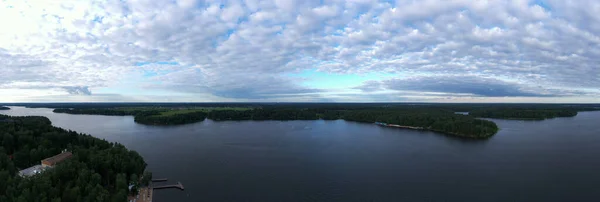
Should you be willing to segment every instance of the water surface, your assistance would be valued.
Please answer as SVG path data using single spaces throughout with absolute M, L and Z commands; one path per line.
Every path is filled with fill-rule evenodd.
M 502 130 L 489 140 L 477 141 L 454 138 L 429 132 L 380 127 L 375 125 L 342 121 L 238 121 L 216 122 L 208 120 L 203 122 L 179 126 L 148 126 L 134 123 L 132 116 L 112 116 L 56 114 L 50 109 L 34 109 L 14 107 L 1 113 L 12 115 L 39 115 L 48 117 L 55 126 L 90 134 L 96 137 L 118 142 L 141 153 L 155 177 L 165 177 L 173 181 L 181 181 L 187 190 L 157 190 L 154 198 L 155 202 L 180 201 L 368 201 L 593 201 L 600 201 L 600 130 L 599 126 L 600 112 L 583 112 L 572 118 L 562 118 L 543 121 L 516 121 L 494 120 Z

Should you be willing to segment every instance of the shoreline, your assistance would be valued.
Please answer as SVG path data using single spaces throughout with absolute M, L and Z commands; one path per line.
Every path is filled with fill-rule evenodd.
M 493 136 L 494 134 L 487 136 L 482 137 L 478 136 L 472 136 L 461 134 L 449 132 L 438 130 L 428 128 L 411 126 L 400 125 L 394 124 L 390 124 L 379 122 L 375 122 L 374 124 L 385 127 L 399 128 L 406 129 L 414 130 L 429 131 L 446 135 L 454 137 L 464 138 L 471 139 L 487 139 Z

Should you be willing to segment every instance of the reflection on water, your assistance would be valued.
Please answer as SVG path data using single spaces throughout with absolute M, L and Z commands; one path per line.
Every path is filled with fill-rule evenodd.
M 600 194 L 598 187 L 600 164 L 600 129 L 596 127 L 600 116 L 600 112 L 584 112 L 573 118 L 555 119 L 537 122 L 494 120 L 501 128 L 500 132 L 489 140 L 477 141 L 454 138 L 429 132 L 380 127 L 374 125 L 341 121 L 239 121 L 215 122 L 208 120 L 200 123 L 178 126 L 147 126 L 134 123 L 133 117 L 55 114 L 49 109 L 31 109 L 15 107 L 10 110 L 0 112 L 11 115 L 37 115 L 46 116 L 57 126 L 86 133 L 111 141 L 119 142 L 139 152 L 145 159 L 156 177 L 166 177 L 174 181 L 181 181 L 187 189 L 183 192 L 176 190 L 161 190 L 156 192 L 155 201 L 382 201 L 596 201 Z

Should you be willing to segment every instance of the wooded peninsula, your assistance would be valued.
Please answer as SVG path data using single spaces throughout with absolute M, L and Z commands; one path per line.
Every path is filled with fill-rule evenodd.
M 64 201 L 109 201 L 120 202 L 127 201 L 127 196 L 134 193 L 141 182 L 148 181 L 149 173 L 144 173 L 146 163 L 137 152 L 128 150 L 121 144 L 108 142 L 88 135 L 51 126 L 49 118 L 39 116 L 19 117 L 0 115 L 0 201 L 51 201 L 55 202 Z M 50 169 L 45 169 L 43 173 L 30 176 L 20 176 L 19 170 L 40 164 L 41 160 L 66 151 L 73 156 Z M 128 185 L 133 185 L 131 192 Z
M 10 110 L 10 108 L 9 107 L 1 106 L 0 105 L 0 110 Z

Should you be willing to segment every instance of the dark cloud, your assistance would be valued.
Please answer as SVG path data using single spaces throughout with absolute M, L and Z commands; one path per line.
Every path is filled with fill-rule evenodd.
M 357 89 L 362 91 L 365 92 L 374 92 L 382 90 L 382 86 L 381 82 L 377 81 L 366 81 L 361 85 L 353 88 L 353 89 Z
M 555 94 L 546 94 L 534 92 L 524 88 L 519 84 L 491 78 L 472 77 L 464 76 L 447 76 L 433 77 L 429 77 L 420 77 L 404 79 L 393 79 L 384 81 L 384 85 L 389 89 L 395 90 L 410 91 L 436 92 L 447 93 L 472 94 L 472 95 L 488 97 L 535 97 L 560 96 Z
M 165 88 L 170 90 L 188 93 L 206 93 L 225 98 L 242 99 L 261 99 L 274 98 L 301 97 L 322 92 L 323 90 L 298 86 L 287 82 L 276 82 L 268 83 L 257 81 L 241 85 L 224 85 L 202 86 L 195 86 L 182 84 L 172 85 L 154 86 L 156 87 Z
M 67 93 L 71 94 L 72 95 L 92 95 L 92 93 L 89 89 L 88 86 L 66 86 L 62 88 L 67 91 Z
M 212 93 L 217 96 L 228 98 L 249 99 L 277 98 L 292 97 L 300 97 L 304 94 L 317 93 L 322 92 L 322 90 L 316 89 L 294 88 L 276 89 L 270 88 L 266 88 L 259 86 L 252 86 L 252 87 L 236 89 L 213 90 Z
M 156 81 L 162 83 L 159 85 L 153 84 L 146 86 L 149 88 L 158 88 L 187 93 L 205 93 L 225 98 L 242 99 L 257 99 L 298 97 L 304 97 L 308 94 L 313 94 L 322 92 L 324 90 L 307 87 L 300 85 L 301 79 L 290 79 L 276 74 L 268 73 L 257 74 L 251 70 L 245 71 L 236 71 L 220 72 L 220 70 L 208 69 L 189 69 L 155 77 Z

